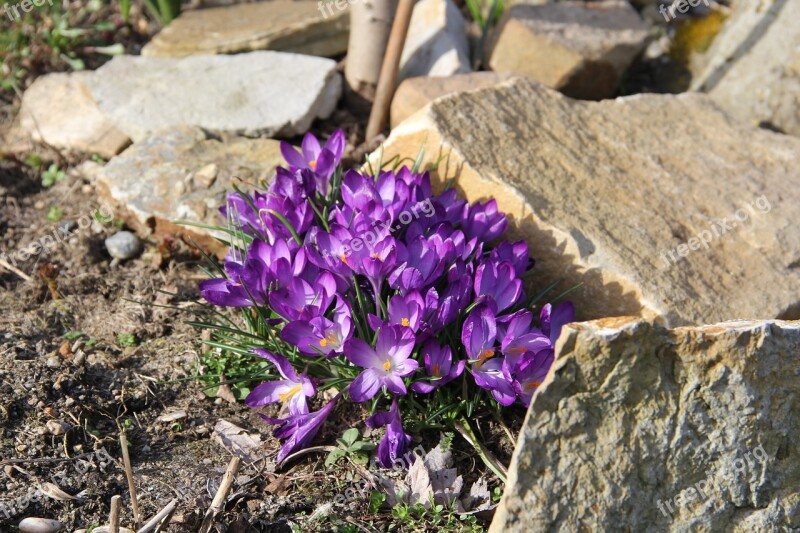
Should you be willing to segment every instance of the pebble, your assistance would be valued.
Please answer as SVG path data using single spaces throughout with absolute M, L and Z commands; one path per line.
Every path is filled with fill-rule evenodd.
M 61 365 L 59 358 L 56 356 L 50 356 L 46 361 L 46 365 L 51 368 L 57 368 Z
M 61 420 L 55 420 L 55 419 L 47 422 L 46 426 L 49 433 L 53 435 L 61 435 L 65 433 L 69 429 L 69 425 L 65 422 Z
M 130 259 L 138 255 L 141 249 L 141 242 L 134 234 L 128 231 L 121 231 L 105 240 L 105 246 L 111 256 L 116 259 L 123 260 Z
M 42 518 L 30 517 L 22 520 L 19 524 L 19 531 L 22 533 L 54 533 L 61 530 L 63 527 L 61 523 L 55 520 Z

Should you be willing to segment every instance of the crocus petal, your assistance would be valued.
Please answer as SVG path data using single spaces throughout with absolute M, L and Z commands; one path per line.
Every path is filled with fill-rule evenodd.
M 407 393 L 406 387 L 403 380 L 400 376 L 395 375 L 391 375 L 384 378 L 384 383 L 388 391 L 393 394 L 401 396 Z
M 352 338 L 344 345 L 344 353 L 348 360 L 354 364 L 366 368 L 376 368 L 381 366 L 385 362 L 380 359 L 378 355 L 367 343 L 360 339 L 356 338 Z
M 378 392 L 383 384 L 381 379 L 377 372 L 371 369 L 367 369 L 357 376 L 350 386 L 350 396 L 353 401 L 357 403 L 361 403 L 374 397 Z
M 292 387 L 287 385 L 286 381 L 267 381 L 255 387 L 248 395 L 245 399 L 245 403 L 251 407 L 259 407 L 280 401 L 278 395 L 284 393 Z
M 284 158 L 290 166 L 298 168 L 302 168 L 308 165 L 307 164 L 303 157 L 288 143 L 284 141 L 280 141 L 280 150 Z

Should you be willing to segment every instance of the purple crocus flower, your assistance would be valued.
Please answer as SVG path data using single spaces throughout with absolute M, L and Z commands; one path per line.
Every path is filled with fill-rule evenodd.
M 503 372 L 503 361 L 499 358 L 494 358 L 487 360 L 479 361 L 472 365 L 471 369 L 476 385 L 490 392 L 497 402 L 505 406 L 513 404 L 516 398 L 514 388 Z
M 464 322 L 462 329 L 462 335 L 461 339 L 467 355 L 470 360 L 475 360 L 480 363 L 494 357 L 495 353 L 495 346 L 497 330 L 495 314 L 487 304 L 481 304 L 474 308 L 470 313 Z
M 412 241 L 405 249 L 401 246 L 398 247 L 398 258 L 399 266 L 389 275 L 388 280 L 391 287 L 404 293 L 414 289 L 419 290 L 431 284 L 443 272 L 444 264 L 434 244 L 424 237 L 420 236 Z
M 508 221 L 505 215 L 497 210 L 497 201 L 493 199 L 484 204 L 476 203 L 471 205 L 465 206 L 465 212 L 462 221 L 462 227 L 464 232 L 468 239 L 476 237 L 480 240 L 486 241 L 490 241 L 498 237 L 504 233 L 508 225 Z
M 281 141 L 280 147 L 282 155 L 290 165 L 290 170 L 310 170 L 316 178 L 316 190 L 323 196 L 327 195 L 329 181 L 342 157 L 345 145 L 345 136 L 342 130 L 338 128 L 322 147 L 316 137 L 309 132 L 305 135 L 301 145 L 301 153 L 299 153 L 288 143 Z
M 386 432 L 379 444 L 377 450 L 380 465 L 384 468 L 390 468 L 407 453 L 408 448 L 412 441 L 412 437 L 404 432 L 402 425 L 402 421 L 399 410 L 397 400 L 393 399 L 390 409 L 387 411 L 377 413 L 368 418 L 365 423 L 368 427 L 375 428 L 386 427 Z
M 552 344 L 554 346 L 560 335 L 562 329 L 564 325 L 573 321 L 574 317 L 574 305 L 570 302 L 564 302 L 553 309 L 551 304 L 545 304 L 542 309 L 540 315 L 540 320 L 542 328 L 542 332 L 549 337 Z
M 521 358 L 514 372 L 514 379 L 512 383 L 513 388 L 522 403 L 528 407 L 535 391 L 542 383 L 547 375 L 554 360 L 554 350 L 543 350 L 537 353 L 528 352 Z M 503 368 L 505 379 L 511 379 L 511 372 L 507 365 Z
M 407 327 L 387 325 L 378 330 L 376 345 L 374 349 L 361 339 L 353 338 L 345 343 L 344 353 L 351 362 L 366 369 L 350 384 L 350 395 L 354 402 L 360 403 L 370 399 L 375 396 L 383 386 L 390 392 L 396 395 L 405 395 L 407 391 L 403 379 L 418 369 L 418 362 L 409 358 L 413 350 L 415 342 L 414 333 Z
M 283 441 L 281 448 L 276 459 L 278 464 L 294 452 L 306 447 L 311 443 L 335 405 L 342 393 L 338 393 L 327 405 L 313 413 L 290 415 L 284 418 L 273 419 L 262 414 L 258 415 L 267 422 L 278 426 L 273 430 L 273 436 Z
M 501 350 L 509 364 L 514 367 L 521 356 L 527 352 L 537 353 L 551 348 L 550 339 L 535 328 L 531 328 L 532 314 L 526 310 L 521 310 L 513 314 L 503 317 L 498 317 L 498 338 L 501 342 Z
M 421 295 L 418 291 L 411 291 L 404 296 L 398 295 L 392 296 L 389 302 L 388 311 L 388 322 L 391 324 L 398 324 L 409 328 L 416 333 L 420 327 L 425 304 Z
M 494 308 L 496 312 L 500 312 L 516 303 L 522 294 L 522 281 L 516 277 L 514 266 L 509 261 L 504 261 L 499 264 L 491 261 L 484 261 L 478 267 L 475 274 L 474 289 L 477 296 L 485 298 Z
M 496 263 L 503 261 L 508 261 L 514 266 L 516 277 L 522 277 L 524 273 L 532 268 L 534 264 L 534 260 L 529 255 L 528 245 L 523 239 L 514 243 L 506 241 L 501 242 L 497 247 L 493 249 L 489 256 L 489 260 Z
M 427 375 L 433 378 L 429 381 L 417 381 L 411 385 L 411 390 L 418 393 L 428 394 L 437 388 L 446 384 L 460 376 L 463 372 L 466 361 L 460 360 L 453 366 L 452 351 L 449 346 L 442 347 L 434 340 L 430 340 L 422 346 L 421 352 L 424 358 L 424 364 Z
M 336 293 L 336 282 L 332 274 L 324 271 L 313 284 L 308 282 L 301 278 L 294 278 L 287 287 L 273 292 L 269 296 L 269 304 L 275 312 L 288 320 L 297 320 L 301 318 L 309 318 L 322 315 L 331 304 Z
M 353 336 L 353 323 L 351 310 L 346 301 L 339 297 L 334 308 L 333 321 L 321 315 L 309 320 L 302 319 L 289 322 L 281 331 L 281 337 L 287 342 L 298 347 L 299 352 L 309 356 L 316 356 L 322 354 L 328 357 L 341 353 L 344 345 Z
M 308 406 L 305 397 L 312 397 L 316 392 L 316 388 L 311 380 L 303 374 L 298 375 L 291 364 L 285 357 L 260 349 L 254 349 L 252 352 L 270 361 L 277 369 L 283 379 L 267 381 L 255 387 L 245 399 L 245 403 L 254 408 L 281 401 L 289 415 L 308 414 Z

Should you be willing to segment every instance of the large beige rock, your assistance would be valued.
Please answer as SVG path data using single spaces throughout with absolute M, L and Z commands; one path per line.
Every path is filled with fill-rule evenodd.
M 327 118 L 335 108 L 341 92 L 341 79 L 334 60 L 298 54 L 268 51 L 258 51 L 235 55 L 201 55 L 182 58 L 166 58 L 118 55 L 94 72 L 85 82 L 100 109 L 120 129 L 136 141 L 161 128 L 185 125 L 196 126 L 215 131 L 246 135 L 289 136 L 305 134 L 315 118 Z
M 541 5 L 515 5 L 505 13 L 488 42 L 486 56 L 490 70 L 525 75 L 574 98 L 601 99 L 613 96 L 621 77 L 632 62 L 644 50 L 649 32 L 646 25 L 626 0 L 608 0 L 601 2 L 565 2 Z
M 705 67 L 693 81 L 692 88 L 708 93 L 724 108 L 736 117 L 795 135 L 800 135 L 800 23 L 800 0 L 741 0 L 736 3 L 734 13 L 705 55 Z
M 638 319 L 620 318 L 568 325 L 561 334 L 555 365 L 533 399 L 511 463 L 507 488 L 489 531 L 493 532 L 565 531 L 778 532 L 800 527 L 800 449 L 796 443 L 800 424 L 800 322 L 766 321 L 740 322 L 666 330 Z
M 490 72 L 474 72 L 441 77 L 423 76 L 406 79 L 398 86 L 392 101 L 390 111 L 390 121 L 393 128 L 417 111 L 438 97 L 448 94 L 490 87 L 515 76 L 511 74 L 501 74 Z
M 267 2 L 247 3 L 215 8 L 186 11 L 154 37 L 142 50 L 142 56 L 181 57 L 198 54 L 213 54 L 238 53 L 259 50 L 272 50 L 330 57 L 344 53 L 347 48 L 349 19 L 347 10 L 332 9 L 333 3 L 322 3 L 312 0 L 276 0 Z
M 251 188 L 248 184 L 260 183 L 263 187 L 272 178 L 275 168 L 283 162 L 278 141 L 267 139 L 251 139 L 226 136 L 220 139 L 194 127 L 177 127 L 159 131 L 138 142 L 110 161 L 94 176 L 100 195 L 115 207 L 123 218 L 141 233 L 187 235 L 211 251 L 224 254 L 225 248 L 213 239 L 224 234 L 196 227 L 176 224 L 182 222 L 199 223 L 216 226 L 226 226 L 217 209 L 224 204 L 227 194 L 237 185 L 245 189 Z
M 496 199 L 500 209 L 511 216 L 510 236 L 526 238 L 536 262 L 534 281 L 539 289 L 559 279 L 563 289 L 583 283 L 576 295 L 581 319 L 626 315 L 658 316 L 672 325 L 699 324 L 742 318 L 796 318 L 800 313 L 800 228 L 800 139 L 754 128 L 733 120 L 703 95 L 640 95 L 599 102 L 574 101 L 527 79 L 513 79 L 495 87 L 441 97 L 394 129 L 384 145 L 384 162 L 395 155 L 414 158 L 424 145 L 428 164 L 442 158 L 436 171 L 440 179 L 457 178 L 455 184 L 469 201 Z
M 452 0 L 419 0 L 414 7 L 401 57 L 399 76 L 399 80 L 417 76 L 447 76 L 471 71 L 469 56 L 469 46 L 464 18 Z
M 43 142 L 68 152 L 80 152 L 90 154 L 97 154 L 105 158 L 109 158 L 118 153 L 131 142 L 128 136 L 116 128 L 112 122 L 101 113 L 84 82 L 91 74 L 87 71 L 73 73 L 54 73 L 39 77 L 24 93 L 18 118 L 18 132 L 34 141 Z

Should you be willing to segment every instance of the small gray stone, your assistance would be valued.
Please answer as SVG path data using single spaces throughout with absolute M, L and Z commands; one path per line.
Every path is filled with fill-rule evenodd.
M 22 520 L 18 526 L 21 533 L 54 533 L 60 531 L 63 527 L 61 523 L 55 520 L 34 517 L 30 517 Z
M 60 361 L 58 357 L 59 356 L 50 356 L 46 361 L 46 365 L 51 368 L 58 368 L 60 365 Z
M 53 435 L 61 435 L 65 433 L 69 428 L 69 424 L 68 424 L 62 420 L 58 420 L 54 419 L 47 422 L 46 427 L 49 433 Z
M 128 231 L 121 231 L 105 240 L 105 246 L 111 256 L 116 259 L 123 260 L 129 259 L 135 257 L 141 251 L 141 244 L 139 239 L 132 233 Z

